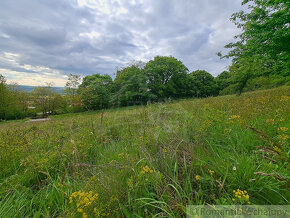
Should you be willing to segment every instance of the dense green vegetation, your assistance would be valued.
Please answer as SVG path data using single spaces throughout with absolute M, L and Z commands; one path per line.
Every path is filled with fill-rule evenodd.
M 143 105 L 149 102 L 159 102 L 171 99 L 176 99 L 192 97 L 204 97 L 218 95 L 218 88 L 213 76 L 207 72 L 200 70 L 189 73 L 187 67 L 180 61 L 173 57 L 165 57 L 157 56 L 146 64 L 138 62 L 122 69 L 117 71 L 116 77 L 114 81 L 112 79 L 109 75 L 105 75 L 95 74 L 90 76 L 86 76 L 79 87 L 78 91 L 81 100 L 85 108 L 91 110 L 101 109 L 113 107 L 136 105 Z
M 24 118 L 28 116 L 34 116 L 36 112 L 32 110 L 28 110 L 28 95 L 26 92 L 18 90 L 16 86 L 13 85 L 7 86 L 6 81 L 3 75 L 0 74 L 0 121 L 3 119 L 7 120 L 14 119 L 19 119 Z
M 238 28 L 241 28 L 242 33 L 235 37 L 239 40 L 224 46 L 232 50 L 228 54 L 223 56 L 219 54 L 222 57 L 233 58 L 233 62 L 229 69 L 236 89 L 240 94 L 247 85 L 248 90 L 263 87 L 272 87 L 281 84 L 289 83 L 290 75 L 290 47 L 289 43 L 290 39 L 289 29 L 290 13 L 289 9 L 290 5 L 288 0 L 245 0 L 241 3 L 249 6 L 249 12 L 241 11 L 233 14 L 231 18 Z
M 133 216 L 150 217 L 155 215 L 180 217 L 185 215 L 185 205 L 193 204 L 289 204 L 289 121 L 290 91 L 289 87 L 282 87 L 277 89 L 244 93 L 241 97 L 234 95 L 191 100 L 184 100 L 172 103 L 157 103 L 151 105 L 84 113 L 53 116 L 51 121 L 39 123 L 10 122 L 0 124 L 0 217 L 24 217 L 107 216 L 112 217 Z M 240 198 L 236 197 L 233 191 L 238 189 L 248 191 Z
M 7 84 L 4 76 L 0 74 L 0 122 L 3 120 L 10 120 L 28 118 L 26 117 L 34 118 L 45 117 L 49 115 L 84 111 L 84 107 L 81 105 L 79 97 L 76 92 L 79 79 L 79 77 L 75 75 L 70 75 L 66 86 L 64 90 L 66 95 L 59 94 L 61 93 L 55 91 L 51 84 L 46 84 L 46 86 L 34 87 L 33 91 L 29 92 L 24 91 L 20 89 L 19 85 L 15 84 Z
M 24 91 L 19 88 L 17 84 L 7 85 L 4 77 L 0 74 L 0 121 L 4 120 L 8 120 L 21 119 L 28 117 L 38 117 L 37 112 L 42 117 L 51 114 L 70 112 L 71 110 L 68 106 L 67 97 L 62 96 L 58 93 L 54 92 L 52 87 L 48 85 L 44 87 L 35 87 L 33 91 L 29 93 Z

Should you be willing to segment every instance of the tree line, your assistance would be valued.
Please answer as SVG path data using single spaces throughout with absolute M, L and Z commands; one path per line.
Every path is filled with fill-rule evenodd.
M 155 58 L 147 63 L 137 62 L 117 71 L 114 81 L 108 74 L 104 75 L 96 74 L 84 77 L 78 91 L 80 98 L 86 109 L 92 110 L 113 107 L 133 105 L 146 104 L 149 102 L 156 102 L 171 99 L 175 99 L 193 97 L 205 97 L 218 95 L 219 90 L 216 82 L 213 76 L 204 70 L 199 70 L 189 73 L 187 67 L 179 60 L 173 57 L 156 56 Z
M 103 109 L 107 108 L 146 104 L 150 102 L 156 102 L 184 98 L 198 98 L 236 93 L 240 95 L 244 91 L 270 88 L 290 84 L 290 48 L 289 23 L 290 19 L 289 0 L 244 0 L 241 4 L 248 4 L 249 11 L 241 11 L 233 14 L 231 20 L 242 30 L 241 34 L 235 37 L 235 41 L 226 45 L 230 51 L 225 55 L 218 53 L 221 58 L 231 58 L 232 62 L 228 70 L 223 72 L 214 78 L 211 74 L 203 70 L 189 71 L 187 67 L 179 60 L 174 57 L 158 56 L 146 63 L 136 61 L 121 69 L 117 70 L 114 80 L 107 74 L 96 74 L 84 77 L 82 82 L 80 76 L 70 74 L 65 89 L 65 95 L 54 93 L 50 83 L 43 87 L 37 87 L 30 93 L 21 92 L 15 85 L 7 85 L 4 76 L 0 75 L 0 119 L 17 119 L 29 116 L 36 116 L 38 112 L 42 115 Z M 31 104 L 36 109 L 29 109 Z

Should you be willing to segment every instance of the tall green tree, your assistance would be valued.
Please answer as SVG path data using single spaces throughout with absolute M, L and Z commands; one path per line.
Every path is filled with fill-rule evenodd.
M 81 77 L 79 75 L 69 74 L 68 76 L 68 80 L 65 86 L 65 93 L 68 95 L 72 96 L 72 98 L 76 96 L 75 95 L 77 94 L 78 85 L 79 86 L 81 82 Z
M 4 119 L 6 116 L 6 108 L 8 104 L 8 90 L 6 85 L 6 81 L 5 77 L 1 74 L 0 75 L 0 119 Z
M 144 69 L 138 65 L 132 64 L 134 65 L 129 66 L 117 71 L 116 77 L 114 81 L 115 88 L 115 92 L 112 101 L 116 104 L 121 106 L 141 104 L 146 103 L 147 101 L 150 97 L 150 92 L 148 92 L 148 89 L 147 78 L 145 74 Z
M 81 83 L 81 78 L 79 75 L 69 74 L 68 76 L 68 80 L 65 86 L 65 89 L 64 89 L 66 96 L 66 98 L 68 101 L 69 106 L 71 107 L 73 112 L 79 111 L 76 109 L 78 108 L 80 104 L 80 98 L 77 92 L 78 88 Z
M 84 77 L 82 83 L 79 87 L 79 92 L 83 103 L 87 110 L 95 110 L 99 109 L 108 108 L 110 105 L 110 101 L 112 93 L 112 79 L 109 75 L 105 74 L 107 75 L 94 74 L 94 75 Z
M 240 96 L 243 90 L 246 86 L 249 80 L 265 74 L 266 70 L 260 70 L 264 68 L 263 67 L 264 61 L 260 59 L 256 56 L 251 56 L 253 57 L 244 57 L 240 58 L 238 62 L 234 63 L 230 67 L 230 72 L 232 72 L 232 78 L 230 79 L 236 83 L 236 87 L 237 93 Z
M 12 83 L 8 85 L 7 86 L 9 90 L 9 100 L 8 109 L 11 115 L 9 116 L 11 117 L 15 117 L 12 119 L 17 119 L 26 117 L 26 115 L 30 115 L 26 112 L 28 112 L 28 106 L 29 98 L 29 94 L 21 89 L 17 83 Z
M 218 75 L 215 79 L 219 92 L 223 90 L 231 84 L 231 75 L 229 71 L 223 71 L 222 73 Z
M 4 76 L 0 74 L 0 120 L 4 120 L 19 119 L 30 116 L 34 116 L 34 112 L 28 111 L 28 104 L 29 98 L 28 93 L 25 92 L 21 90 L 17 84 L 6 84 L 6 80 Z
M 218 87 L 215 81 L 213 76 L 211 74 L 204 70 L 196 70 L 198 71 L 194 71 L 188 75 L 189 87 L 188 91 L 190 96 L 199 97 L 204 97 L 213 96 L 218 94 Z
M 233 58 L 233 68 L 235 74 L 242 74 L 239 76 L 235 76 L 235 78 L 242 78 L 236 82 L 239 82 L 238 91 L 240 94 L 249 79 L 258 76 L 265 75 L 278 74 L 286 77 L 290 75 L 290 33 L 289 28 L 290 16 L 290 12 L 289 8 L 290 4 L 288 0 L 245 0 L 241 3 L 244 5 L 248 5 L 249 10 L 247 12 L 241 11 L 233 14 L 231 19 L 242 32 L 241 34 L 236 36 L 237 41 L 233 43 L 230 43 L 224 47 L 231 49 L 229 53 L 223 57 Z M 259 66 L 259 68 L 255 66 L 256 62 Z
M 147 63 L 144 69 L 148 80 L 148 87 L 150 92 L 154 98 L 153 100 L 168 98 L 176 98 L 181 97 L 186 95 L 186 89 L 185 85 L 183 85 L 187 78 L 187 74 L 188 70 L 186 66 L 180 61 L 173 57 L 156 56 L 155 58 Z

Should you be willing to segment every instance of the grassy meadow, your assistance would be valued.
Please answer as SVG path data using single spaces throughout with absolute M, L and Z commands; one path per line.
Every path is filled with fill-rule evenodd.
M 94 112 L 53 116 L 51 120 L 46 122 L 30 123 L 17 121 L 0 124 L 0 217 L 150 217 L 154 216 L 175 217 L 185 217 L 186 205 L 195 204 L 225 205 L 230 204 L 289 204 L 289 132 L 290 86 L 275 89 L 251 92 L 238 96 L 233 95 L 155 104 Z

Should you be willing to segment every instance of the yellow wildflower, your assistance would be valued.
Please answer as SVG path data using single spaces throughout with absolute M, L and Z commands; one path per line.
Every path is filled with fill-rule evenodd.
M 281 101 L 286 101 L 290 99 L 290 96 L 281 96 L 280 102 Z
M 208 169 L 209 172 L 212 176 L 215 172 L 215 171 Z
M 267 119 L 266 122 L 269 123 L 273 123 L 274 121 L 274 119 Z
M 238 115 L 231 115 L 229 119 L 239 119 L 241 117 Z
M 284 141 L 290 138 L 289 137 L 288 135 L 287 135 L 278 135 L 279 140 Z
M 233 190 L 234 195 L 235 193 L 235 197 L 236 197 L 242 202 L 240 203 L 249 202 L 249 197 L 250 199 L 249 193 L 248 195 L 246 190 L 242 191 L 244 190 L 237 189 L 237 191 L 235 190 Z
M 288 128 L 286 127 L 280 127 L 276 130 L 283 132 L 287 132 L 288 130 Z
M 82 213 L 83 211 L 83 209 L 82 208 L 78 208 L 77 211 L 77 212 Z
M 280 153 L 282 151 L 279 147 L 275 146 L 274 145 L 273 149 L 278 152 Z

